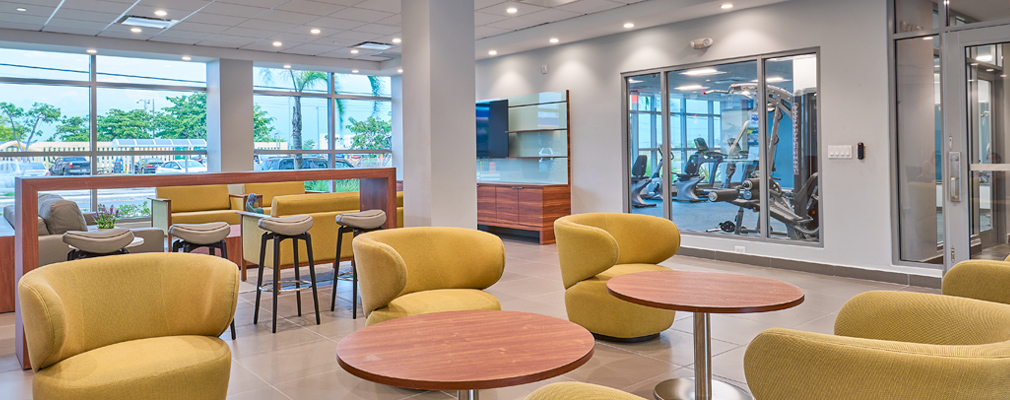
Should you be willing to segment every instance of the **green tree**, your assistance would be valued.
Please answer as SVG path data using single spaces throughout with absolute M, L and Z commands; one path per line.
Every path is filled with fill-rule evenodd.
M 76 116 L 64 116 L 57 127 L 54 137 L 63 142 L 90 142 L 90 130 L 88 126 L 88 118 Z
M 98 141 L 111 141 L 117 139 L 149 139 L 154 137 L 154 133 L 157 128 L 157 113 L 150 112 L 145 109 L 136 109 L 128 111 L 117 109 L 111 109 L 105 116 L 98 116 L 97 123 Z
M 254 105 L 254 142 L 277 142 L 282 140 L 275 135 L 275 129 L 272 124 L 275 118 L 270 116 L 268 112 L 261 109 L 259 105 Z
M 6 125 L 12 133 L 13 138 L 21 149 L 27 149 L 36 141 L 42 137 L 42 124 L 49 124 L 60 120 L 61 114 L 60 109 L 48 104 L 42 103 L 34 103 L 30 109 L 26 110 L 13 104 L 4 102 L 0 102 L 0 113 L 2 116 L 0 126 Z
M 166 98 L 172 105 L 161 109 L 157 116 L 157 137 L 165 139 L 206 139 L 206 93 L 195 93 L 190 95 Z
M 373 116 L 369 116 L 366 120 L 360 121 L 350 118 L 351 124 L 347 126 L 347 129 L 356 134 L 352 138 L 351 149 L 389 149 L 391 145 L 391 123 L 382 119 L 378 119 Z
M 286 70 L 282 72 L 282 76 L 289 81 L 294 92 L 301 93 L 321 83 L 324 84 L 328 81 L 328 74 L 323 72 Z M 302 129 L 303 125 L 302 120 L 301 96 L 293 96 L 294 101 L 292 111 L 292 119 L 291 148 L 296 149 L 303 149 L 302 136 Z M 269 69 L 263 69 L 263 80 L 270 83 L 273 79 L 273 70 Z M 300 168 L 303 158 L 301 154 L 295 154 L 295 161 L 296 168 Z M 342 115 L 342 108 L 340 111 Z

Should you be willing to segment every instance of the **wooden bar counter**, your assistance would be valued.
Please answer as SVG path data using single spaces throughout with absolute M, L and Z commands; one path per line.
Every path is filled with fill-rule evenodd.
M 396 178 L 395 168 L 356 168 L 351 169 L 302 170 L 278 172 L 230 172 L 176 175 L 121 175 L 70 177 L 19 178 L 14 182 L 17 195 L 15 236 L 14 240 L 15 256 L 14 283 L 18 282 L 23 275 L 38 267 L 38 204 L 38 192 L 53 191 L 175 186 L 182 186 L 328 180 L 360 179 L 359 201 L 361 210 L 376 209 L 385 210 L 387 217 L 386 228 L 397 227 Z M 15 297 L 15 348 L 17 356 L 23 368 L 30 368 L 19 300 Z

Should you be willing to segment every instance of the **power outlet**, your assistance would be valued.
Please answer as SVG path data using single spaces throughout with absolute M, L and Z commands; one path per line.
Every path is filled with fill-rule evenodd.
M 746 253 L 746 249 L 745 246 L 734 246 L 734 252 L 739 253 Z

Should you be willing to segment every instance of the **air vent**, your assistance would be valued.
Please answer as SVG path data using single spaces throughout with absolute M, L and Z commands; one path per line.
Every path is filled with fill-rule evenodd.
M 386 50 L 395 47 L 391 44 L 371 41 L 367 41 L 351 46 L 353 48 L 369 50 Z
M 153 18 L 138 16 L 125 16 L 118 22 L 124 25 L 141 27 L 163 29 L 169 28 L 176 24 L 179 21 L 165 19 Z

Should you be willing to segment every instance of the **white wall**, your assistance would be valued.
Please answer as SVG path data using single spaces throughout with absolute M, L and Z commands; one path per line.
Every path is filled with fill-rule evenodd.
M 746 242 L 747 253 L 875 269 L 923 273 L 928 271 L 891 265 L 887 39 L 886 2 L 875 0 L 796 0 L 727 14 L 482 60 L 477 65 L 477 100 L 568 89 L 571 96 L 573 212 L 623 212 L 623 182 L 621 73 L 639 70 L 815 47 L 820 47 L 821 86 L 820 90 L 821 126 L 823 247 Z M 684 236 L 684 246 L 730 251 L 743 241 L 729 237 Z M 826 160 L 827 145 L 853 145 L 862 141 L 867 147 L 867 160 Z M 687 41 L 700 37 L 714 37 L 715 45 L 705 51 L 690 49 Z M 548 64 L 550 73 L 541 75 L 540 65 Z

